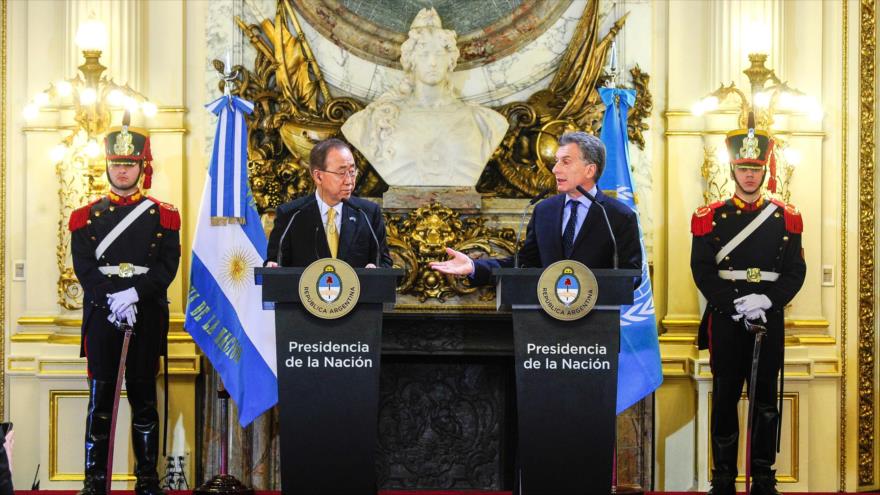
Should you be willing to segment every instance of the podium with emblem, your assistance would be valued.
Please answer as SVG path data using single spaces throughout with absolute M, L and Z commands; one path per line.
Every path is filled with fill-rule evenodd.
M 377 426 L 383 305 L 395 303 L 397 279 L 404 273 L 399 269 L 355 269 L 339 259 L 321 259 L 305 268 L 258 268 L 255 272 L 258 283 L 262 285 L 264 305 L 275 305 L 278 390 L 282 491 L 288 494 L 363 494 L 376 493 L 375 453 L 377 444 Z
M 589 269 L 576 261 L 564 260 L 545 268 L 501 268 L 493 271 L 498 281 L 497 294 L 499 305 L 510 309 L 513 316 L 514 351 L 518 420 L 518 482 L 523 494 L 547 493 L 562 494 L 611 493 L 615 439 L 619 341 L 620 337 L 620 305 L 632 304 L 634 278 L 641 275 L 639 270 Z

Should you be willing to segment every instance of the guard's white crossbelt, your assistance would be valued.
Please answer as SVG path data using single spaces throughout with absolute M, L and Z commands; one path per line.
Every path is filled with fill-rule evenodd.
M 99 260 L 112 243 L 142 214 L 149 208 L 155 204 L 150 200 L 144 200 L 119 223 L 109 232 L 107 236 L 103 238 L 96 249 L 95 254 L 97 260 Z
M 735 236 L 725 245 L 721 249 L 715 256 L 716 264 L 718 264 L 747 238 L 777 210 L 777 204 L 771 203 L 753 220 L 741 231 Z

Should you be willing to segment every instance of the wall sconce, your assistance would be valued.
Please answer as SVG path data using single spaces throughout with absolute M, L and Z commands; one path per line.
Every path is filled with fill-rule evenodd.
M 99 60 L 107 45 L 107 28 L 102 22 L 92 19 L 79 26 L 75 40 L 85 59 L 75 77 L 54 82 L 33 97 L 22 111 L 27 122 L 39 117 L 40 109 L 54 102 L 59 105 L 72 103 L 75 123 L 70 134 L 49 150 L 48 157 L 55 166 L 59 182 L 58 194 L 61 206 L 56 257 L 60 275 L 58 282 L 58 304 L 67 309 L 73 310 L 82 308 L 82 290 L 76 278 L 69 260 L 70 235 L 66 227 L 66 221 L 73 209 L 86 203 L 91 197 L 105 193 L 108 187 L 105 176 L 103 137 L 112 124 L 112 110 L 127 109 L 132 113 L 141 112 L 148 117 L 154 116 L 158 110 L 156 105 L 127 85 L 121 85 L 104 75 L 106 68 Z
M 738 120 L 739 128 L 746 128 L 749 112 L 754 111 L 757 128 L 769 131 L 776 144 L 774 151 L 778 168 L 779 186 L 777 195 L 785 202 L 789 201 L 791 193 L 789 187 L 794 170 L 801 163 L 802 155 L 781 138 L 772 134 L 771 128 L 774 122 L 774 116 L 779 110 L 799 112 L 806 114 L 814 121 L 821 121 L 824 115 L 821 106 L 817 100 L 792 87 L 778 78 L 773 70 L 766 67 L 768 55 L 763 53 L 751 53 L 748 57 L 751 65 L 742 72 L 749 78 L 751 95 L 747 95 L 732 82 L 728 85 L 721 84 L 719 88 L 694 103 L 691 108 L 692 115 L 700 115 L 716 111 L 727 98 L 734 96 L 739 100 L 740 113 Z M 704 160 L 700 170 L 707 186 L 703 201 L 707 204 L 722 199 L 728 194 L 729 184 L 727 166 L 729 159 L 724 148 L 717 150 L 707 146 L 704 150 Z

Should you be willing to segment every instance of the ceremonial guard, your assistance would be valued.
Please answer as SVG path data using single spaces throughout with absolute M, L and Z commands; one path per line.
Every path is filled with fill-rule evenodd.
M 745 383 L 749 385 L 750 410 L 746 460 L 746 488 L 751 470 L 752 494 L 777 494 L 775 472 L 772 468 L 778 449 L 781 397 L 777 407 L 777 385 L 783 383 L 780 373 L 784 358 L 784 309 L 801 288 L 806 270 L 801 242 L 802 218 L 794 206 L 763 196 L 761 189 L 766 177 L 768 191 L 776 192 L 774 142 L 767 133 L 755 129 L 754 118 L 750 113 L 748 128 L 729 132 L 726 142 L 730 157 L 731 175 L 735 183 L 735 195 L 730 199 L 699 208 L 693 216 L 691 266 L 695 283 L 708 302 L 700 324 L 698 342 L 700 349 L 709 348 L 713 382 L 710 426 L 713 470 L 711 495 L 735 495 L 739 426 L 737 406 Z
M 173 206 L 143 194 L 138 186 L 141 175 L 144 179 L 143 190 L 150 187 L 152 173 L 150 143 L 148 132 L 128 127 L 127 111 L 121 128 L 112 128 L 105 140 L 107 175 L 110 185 L 110 193 L 73 212 L 69 222 L 74 270 L 83 289 L 83 306 L 81 355 L 87 358 L 90 397 L 86 421 L 84 495 L 105 494 L 107 484 L 109 433 L 114 407 L 115 384 L 123 346 L 122 327 L 131 326 L 134 332 L 128 351 L 125 374 L 127 396 L 131 409 L 131 427 L 136 479 L 135 494 L 142 495 L 162 493 L 157 472 L 159 433 L 156 382 L 160 357 L 166 354 L 169 317 L 167 289 L 177 274 L 180 255 L 179 233 L 180 221 L 179 213 Z

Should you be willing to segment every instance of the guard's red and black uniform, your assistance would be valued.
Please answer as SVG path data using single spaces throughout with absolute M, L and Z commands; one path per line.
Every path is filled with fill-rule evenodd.
M 167 290 L 177 273 L 180 256 L 180 215 L 174 207 L 138 192 L 124 198 L 112 193 L 74 211 L 69 220 L 74 271 L 83 289 L 83 307 L 81 355 L 87 358 L 90 394 L 85 441 L 85 478 L 83 495 L 104 495 L 110 422 L 117 375 L 124 335 L 108 318 L 110 314 L 107 296 L 133 287 L 138 295 L 136 319 L 126 361 L 126 390 L 132 418 L 132 444 L 135 457 L 136 493 L 140 495 L 161 494 L 157 471 L 158 460 L 159 420 L 157 408 L 156 378 L 161 355 L 165 355 L 169 320 Z M 138 131 L 125 129 L 109 133 L 106 146 L 108 162 L 119 161 L 137 162 L 145 174 L 144 186 L 148 186 L 151 173 L 148 137 Z M 116 236 L 110 244 L 100 248 L 105 240 Z M 114 233 L 115 228 L 130 222 L 125 228 Z M 113 151 L 126 150 L 123 156 Z M 133 217 L 139 208 L 143 208 L 137 217 Z
M 180 215 L 175 207 L 139 193 L 123 198 L 112 193 L 76 211 L 71 215 L 70 226 L 72 233 L 71 248 L 75 273 L 83 289 L 83 314 L 81 356 L 87 357 L 89 378 L 115 382 L 119 363 L 123 335 L 108 319 L 107 295 L 132 287 L 138 292 L 137 318 L 126 364 L 126 379 L 155 381 L 159 357 L 165 353 L 169 319 L 167 289 L 177 274 L 180 256 Z M 150 202 L 151 206 L 143 213 L 113 241 L 99 259 L 95 258 L 96 249 L 105 237 L 142 202 Z M 117 267 L 124 263 L 148 269 L 145 273 L 128 276 L 102 273 L 100 267 Z
M 752 443 L 752 472 L 757 494 L 759 480 L 766 484 L 775 483 L 775 473 L 771 469 L 776 457 L 776 437 L 779 414 L 776 401 L 778 379 L 784 351 L 784 309 L 803 285 L 806 270 L 801 243 L 802 221 L 800 214 L 793 206 L 762 198 L 749 205 L 735 196 L 729 200 L 698 209 L 692 219 L 692 240 L 691 268 L 696 285 L 708 302 L 700 324 L 698 343 L 700 349 L 709 348 L 713 378 L 711 425 L 712 452 L 714 464 L 713 486 L 726 481 L 731 488 L 737 473 L 737 453 L 739 429 L 737 406 L 745 383 L 749 380 L 754 342 L 754 336 L 745 330 L 743 323 L 732 319 L 737 313 L 733 300 L 749 294 L 765 294 L 773 304 L 766 314 L 768 331 L 762 343 L 757 381 L 755 419 Z M 716 260 L 717 253 L 767 208 L 775 208 L 774 212 L 752 233 L 727 255 Z

